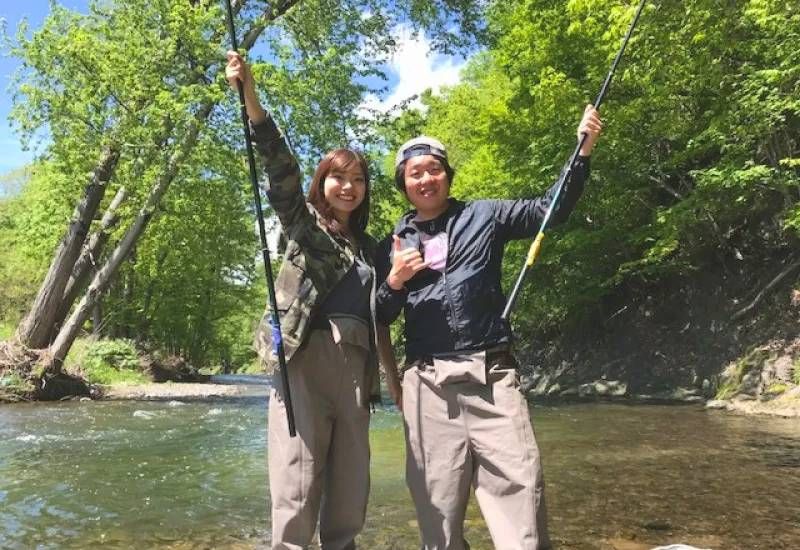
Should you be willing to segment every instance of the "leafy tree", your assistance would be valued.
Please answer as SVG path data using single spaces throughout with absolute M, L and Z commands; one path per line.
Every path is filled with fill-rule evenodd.
M 523 332 L 546 332 L 589 313 L 615 288 L 633 281 L 654 281 L 674 275 L 688 275 L 711 262 L 736 263 L 794 243 L 798 217 L 798 54 L 793 45 L 800 32 L 800 18 L 783 2 L 694 0 L 688 2 L 648 4 L 604 104 L 605 133 L 592 159 L 592 181 L 568 225 L 552 231 L 514 317 Z M 584 104 L 593 100 L 629 25 L 635 6 L 615 0 L 527 0 L 492 4 L 488 17 L 489 49 L 471 60 L 462 82 L 437 97 L 427 97 L 422 130 L 440 137 L 448 146 L 458 173 L 452 192 L 463 198 L 532 196 L 550 187 L 574 145 L 574 130 Z M 506 287 L 511 284 L 529 243 L 510 246 L 506 256 Z
M 78 204 L 35 301 L 18 328 L 17 337 L 28 347 L 40 348 L 50 344 L 48 369 L 55 371 L 92 311 L 104 300 L 111 325 L 133 327 L 173 349 L 203 361 L 222 319 L 248 297 L 253 262 L 244 241 L 248 209 L 239 182 L 246 181 L 241 159 L 241 136 L 237 113 L 222 75 L 225 29 L 220 5 L 166 0 L 92 3 L 86 16 L 58 7 L 30 38 L 24 25 L 13 40 L 7 39 L 13 53 L 25 61 L 17 82 L 14 118 L 23 136 L 50 135 L 43 153 L 64 181 L 58 192 Z M 253 66 L 266 102 L 286 131 L 305 166 L 309 168 L 322 151 L 353 140 L 369 124 L 357 110 L 366 89 L 361 78 L 380 75 L 377 66 L 395 47 L 393 32 L 401 21 L 429 30 L 443 49 L 465 48 L 472 40 L 454 31 L 453 22 L 479 32 L 482 2 L 466 0 L 409 1 L 363 0 L 345 5 L 329 0 L 284 0 L 273 3 L 235 2 L 242 50 L 251 50 L 258 39 L 262 55 Z M 118 210 L 121 222 L 112 239 L 114 248 L 101 256 L 84 295 L 58 332 L 56 312 L 72 305 L 65 294 L 93 222 L 110 202 L 105 189 L 125 187 L 129 198 Z M 221 232 L 199 215 L 222 216 L 231 221 L 230 230 Z M 213 245 L 219 256 L 212 261 L 197 260 Z M 207 206 L 209 189 L 215 189 L 224 200 Z M 187 247 L 178 252 L 161 239 L 172 239 Z M 192 278 L 197 284 L 194 294 L 179 284 Z M 174 184 L 185 188 L 175 196 L 166 193 Z M 123 276 L 110 286 L 120 268 Z M 150 227 L 152 239 L 141 238 Z M 186 218 L 195 220 L 194 233 Z

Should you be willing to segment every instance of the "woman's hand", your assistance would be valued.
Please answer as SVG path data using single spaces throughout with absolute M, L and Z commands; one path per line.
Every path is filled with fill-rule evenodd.
M 591 104 L 586 106 L 581 122 L 578 127 L 577 134 L 580 141 L 582 134 L 586 134 L 586 139 L 580 151 L 581 155 L 586 157 L 590 156 L 602 130 L 603 125 L 598 112 Z
M 403 408 L 402 387 L 402 383 L 396 373 L 393 375 L 387 373 L 386 379 L 387 387 L 389 393 L 398 410 L 402 412 Z
M 241 82 L 244 93 L 246 107 L 248 116 L 253 124 L 257 124 L 266 120 L 266 113 L 260 103 L 255 87 L 255 83 L 249 66 L 237 51 L 227 51 L 227 62 L 225 70 L 226 77 L 232 89 L 238 92 L 238 83 Z

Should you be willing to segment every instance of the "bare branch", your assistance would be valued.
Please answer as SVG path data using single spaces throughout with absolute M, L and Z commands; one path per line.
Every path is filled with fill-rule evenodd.
M 737 320 L 743 317 L 752 311 L 763 298 L 785 278 L 800 266 L 800 258 L 790 265 L 769 282 L 757 295 L 752 302 L 745 307 L 736 312 L 732 317 L 733 320 Z

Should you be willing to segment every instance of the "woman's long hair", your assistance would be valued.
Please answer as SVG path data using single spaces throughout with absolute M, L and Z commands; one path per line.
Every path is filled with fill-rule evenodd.
M 348 232 L 359 239 L 364 235 L 369 218 L 370 198 L 369 172 L 366 159 L 358 152 L 348 149 L 340 148 L 327 153 L 318 166 L 313 176 L 307 196 L 307 200 L 320 214 L 328 230 L 334 234 L 343 235 Z M 365 193 L 362 202 L 350 215 L 347 228 L 343 227 L 339 221 L 335 218 L 333 210 L 324 195 L 324 182 L 329 173 L 333 171 L 346 171 L 355 165 L 359 166 L 364 176 L 365 186 Z

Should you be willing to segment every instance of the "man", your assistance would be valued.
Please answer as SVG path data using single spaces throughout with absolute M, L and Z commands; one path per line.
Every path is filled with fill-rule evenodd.
M 406 362 L 403 368 L 402 401 L 407 447 L 407 482 L 416 508 L 423 550 L 461 550 L 469 547 L 463 536 L 463 522 L 471 484 L 496 548 L 504 550 L 537 550 L 549 548 L 541 463 L 524 396 L 520 393 L 517 364 L 511 352 L 512 333 L 508 322 L 500 318 L 505 302 L 500 283 L 503 251 L 507 240 L 531 238 L 537 233 L 556 188 L 537 199 L 459 201 L 448 196 L 454 175 L 443 143 L 423 135 L 402 145 L 395 158 L 396 184 L 415 208 L 401 218 L 377 263 L 385 278 L 377 294 L 378 320 L 388 326 L 403 310 L 405 317 Z M 577 132 L 588 135 L 550 220 L 555 224 L 566 220 L 580 196 L 589 172 L 589 157 L 603 127 L 595 108 L 587 106 Z

